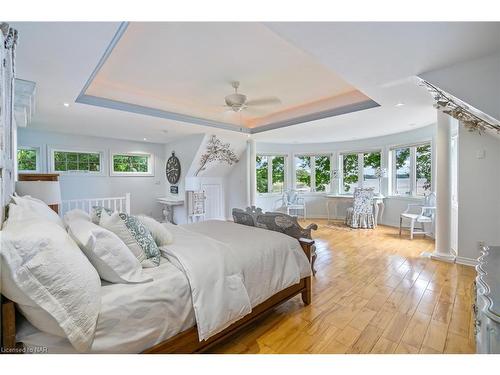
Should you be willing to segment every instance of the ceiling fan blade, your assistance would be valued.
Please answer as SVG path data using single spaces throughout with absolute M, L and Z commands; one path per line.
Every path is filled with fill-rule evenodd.
M 276 97 L 264 97 L 262 98 L 249 100 L 244 104 L 248 105 L 253 106 L 275 105 L 280 104 L 282 103 L 280 99 Z

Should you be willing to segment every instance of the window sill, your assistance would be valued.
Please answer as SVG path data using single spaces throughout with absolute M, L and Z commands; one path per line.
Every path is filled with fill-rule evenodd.
M 110 175 L 110 177 L 154 177 L 154 173 L 136 173 L 132 172 L 128 173 L 124 172 L 125 173 L 115 172 L 111 172 Z
M 69 176 L 80 177 L 84 176 L 95 177 L 101 177 L 105 176 L 104 172 L 80 172 L 76 171 L 72 172 L 64 171 L 52 171 L 52 170 L 47 173 L 55 173 L 60 175 L 61 176 Z
M 414 201 L 421 201 L 425 198 L 424 197 L 412 196 L 405 196 L 391 195 L 384 198 L 389 199 L 395 200 Z

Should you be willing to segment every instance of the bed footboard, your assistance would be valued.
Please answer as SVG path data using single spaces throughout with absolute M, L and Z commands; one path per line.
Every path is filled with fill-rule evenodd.
M 312 254 L 314 242 L 314 240 L 304 238 L 300 238 L 299 242 L 304 252 L 308 259 L 311 264 L 314 262 L 315 254 Z M 311 276 L 304 278 L 305 285 L 305 289 L 301 293 L 302 299 L 305 305 L 309 305 L 312 301 L 312 295 Z

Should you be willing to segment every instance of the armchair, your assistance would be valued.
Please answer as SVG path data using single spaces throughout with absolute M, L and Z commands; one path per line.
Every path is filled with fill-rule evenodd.
M 354 197 L 353 206 L 347 209 L 346 216 L 346 225 L 352 228 L 374 229 L 375 225 L 375 218 L 373 205 L 374 189 L 372 188 L 356 188 L 354 192 Z
M 298 217 L 299 211 L 303 211 L 302 212 L 303 219 L 306 219 L 306 206 L 305 199 L 299 195 L 298 191 L 292 190 L 284 192 L 282 197 L 276 202 L 280 202 L 285 209 L 287 215 L 291 215 L 295 211 L 296 215 L 292 215 Z
M 410 239 L 413 239 L 414 235 L 421 234 L 425 235 L 431 233 L 425 230 L 425 223 L 433 223 L 436 207 L 436 197 L 435 193 L 429 193 L 425 198 L 423 204 L 408 204 L 407 208 L 400 216 L 399 235 L 401 236 L 403 225 L 403 219 L 410 221 L 409 227 L 410 235 Z M 415 227 L 416 223 L 420 224 L 420 228 Z

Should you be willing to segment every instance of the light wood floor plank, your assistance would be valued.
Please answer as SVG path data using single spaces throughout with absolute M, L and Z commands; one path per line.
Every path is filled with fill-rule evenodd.
M 410 241 L 407 234 L 399 237 L 397 229 L 381 226 L 373 230 L 351 230 L 328 226 L 325 220 L 314 220 L 320 226 L 315 235 L 318 257 L 316 263 L 317 274 L 313 279 L 313 303 L 305 307 L 299 296 L 285 303 L 267 316 L 244 329 L 237 335 L 211 349 L 212 353 L 258 353 L 262 354 L 297 353 L 473 353 L 475 349 L 471 308 L 475 271 L 472 267 L 435 261 L 420 256 L 421 252 L 434 250 L 434 241 L 420 237 Z M 301 222 L 306 225 L 312 221 Z

